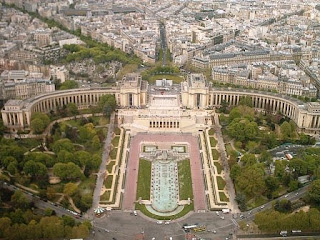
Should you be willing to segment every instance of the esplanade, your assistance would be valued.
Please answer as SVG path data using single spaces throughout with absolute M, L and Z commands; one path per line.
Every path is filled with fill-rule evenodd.
M 226 88 L 215 88 L 208 82 L 202 74 L 189 74 L 186 80 L 179 85 L 163 89 L 159 92 L 152 92 L 154 86 L 149 86 L 147 82 L 142 80 L 140 75 L 132 73 L 125 76 L 115 87 L 105 88 L 87 88 L 57 91 L 52 93 L 44 94 L 25 100 L 8 100 L 1 111 L 4 124 L 7 128 L 14 132 L 21 130 L 28 129 L 30 125 L 32 112 L 44 112 L 48 113 L 64 106 L 70 103 L 76 104 L 79 109 L 85 109 L 97 105 L 101 96 L 107 94 L 113 94 L 119 107 L 118 116 L 119 124 L 126 128 L 134 128 L 138 131 L 171 131 L 186 132 L 203 129 L 210 125 L 211 118 L 214 113 L 213 109 L 220 106 L 224 102 L 230 105 L 237 105 L 242 97 L 250 97 L 254 108 L 261 109 L 274 113 L 278 112 L 291 119 L 296 123 L 299 130 L 311 134 L 320 134 L 320 104 L 316 102 L 305 103 L 289 96 L 273 93 L 250 90 Z M 179 91 L 172 92 L 175 87 Z

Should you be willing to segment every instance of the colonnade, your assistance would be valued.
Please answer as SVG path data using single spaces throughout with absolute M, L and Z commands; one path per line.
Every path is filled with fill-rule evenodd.
M 67 104 L 72 103 L 76 104 L 79 109 L 97 105 L 101 96 L 106 94 L 108 93 L 99 93 L 95 92 L 93 93 L 87 92 L 89 93 L 83 92 L 85 93 L 81 93 L 66 95 L 51 97 L 47 97 L 38 101 L 32 106 L 31 110 L 32 114 L 34 112 L 50 112 L 51 110 L 55 110 L 59 107 L 63 107 L 65 105 L 69 105 Z M 115 94 L 114 90 L 113 92 L 109 92 L 109 94 Z
M 165 119 L 161 119 L 159 120 L 150 120 L 149 123 L 149 128 L 169 128 L 167 129 L 174 128 L 179 128 L 180 126 L 180 121 L 178 120 L 171 120 Z
M 221 106 L 222 102 L 224 101 L 229 105 L 233 106 L 238 105 L 241 98 L 246 97 L 250 97 L 252 102 L 252 107 L 259 109 L 264 109 L 273 113 L 278 112 L 294 120 L 297 118 L 298 110 L 298 103 L 282 98 L 278 96 L 266 95 L 261 94 L 261 92 L 254 93 L 252 92 L 232 92 L 228 93 L 227 91 L 215 91 L 210 93 L 209 100 L 209 105 L 214 106 Z

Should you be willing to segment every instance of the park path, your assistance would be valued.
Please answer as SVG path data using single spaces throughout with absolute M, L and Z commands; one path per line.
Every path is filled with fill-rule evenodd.
M 219 120 L 219 115 L 215 113 L 214 117 L 214 121 L 215 125 L 214 126 L 214 130 L 216 134 L 218 143 L 217 145 L 219 148 L 221 160 L 222 163 L 224 168 L 226 185 L 228 190 L 230 205 L 231 209 L 233 213 L 237 213 L 240 212 L 237 202 L 235 201 L 235 197 L 236 195 L 233 183 L 230 177 L 230 172 L 227 155 L 223 138 L 221 130 L 221 126 Z
M 114 129 L 115 121 L 115 113 L 113 112 L 110 118 L 110 121 L 107 135 L 106 139 L 104 143 L 102 158 L 102 160 L 100 166 L 99 171 L 97 175 L 96 185 L 94 190 L 93 197 L 92 207 L 87 211 L 86 215 L 89 219 L 93 219 L 94 215 L 94 209 L 98 207 L 99 205 L 100 196 L 105 177 L 106 173 L 106 166 L 109 155 L 111 143 L 112 138 Z

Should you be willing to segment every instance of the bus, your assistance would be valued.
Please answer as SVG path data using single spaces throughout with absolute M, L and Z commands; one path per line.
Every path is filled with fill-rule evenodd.
M 199 226 L 197 225 L 187 225 L 183 226 L 184 231 L 185 230 L 187 230 L 190 229 L 188 230 L 193 229 Z

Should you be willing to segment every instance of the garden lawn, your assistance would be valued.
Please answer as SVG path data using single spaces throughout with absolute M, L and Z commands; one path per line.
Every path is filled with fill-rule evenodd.
M 217 141 L 214 137 L 210 137 L 210 141 L 211 147 L 215 147 L 217 143 Z
M 225 194 L 224 192 L 219 192 L 219 196 L 221 201 L 226 202 L 230 201 L 229 200 Z
M 141 199 L 146 200 L 150 200 L 150 196 L 151 178 L 151 161 L 146 160 L 144 159 L 140 159 L 139 162 L 138 182 L 137 185 L 137 201 L 141 196 Z
M 218 176 L 216 177 L 217 181 L 218 189 L 221 190 L 223 190 L 226 184 L 225 180 L 220 176 Z
M 188 198 L 192 199 L 193 197 L 192 185 L 191 174 L 190 161 L 189 159 L 187 160 L 183 160 L 178 162 L 178 170 L 179 190 L 179 196 L 180 200 L 187 200 Z
M 220 174 L 221 174 L 221 173 L 223 169 L 220 163 L 218 162 L 214 162 L 215 167 L 216 165 L 217 173 Z
M 213 160 L 218 160 L 219 158 L 219 154 L 217 150 L 215 149 L 210 150 L 212 151 L 212 154 Z

